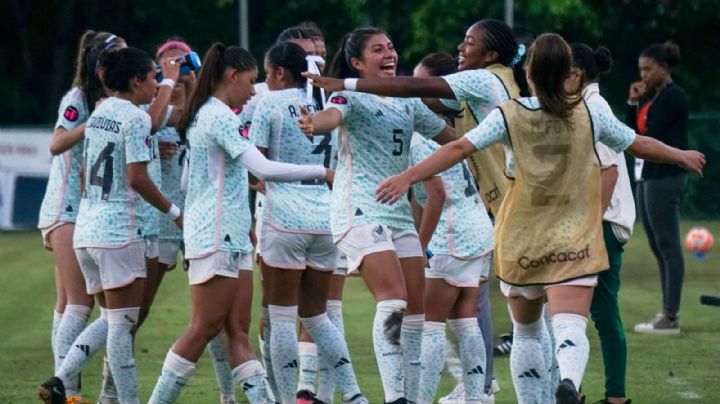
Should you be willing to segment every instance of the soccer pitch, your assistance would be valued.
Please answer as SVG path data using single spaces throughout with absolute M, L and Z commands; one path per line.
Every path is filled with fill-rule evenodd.
M 627 396 L 637 403 L 673 403 L 684 402 L 711 403 L 720 401 L 720 376 L 716 373 L 720 359 L 720 307 L 700 306 L 699 294 L 720 294 L 720 251 L 713 249 L 705 260 L 696 260 L 686 253 L 686 272 L 680 321 L 682 332 L 679 336 L 636 335 L 632 330 L 634 324 L 650 319 L 660 308 L 660 287 L 654 259 L 638 222 L 635 227 L 636 233 L 625 249 L 622 277 L 621 307 L 628 343 Z M 51 254 L 43 251 L 39 232 L 6 233 L 0 234 L 0 268 L 0 403 L 27 403 L 36 401 L 36 387 L 52 374 L 53 365 L 49 338 L 54 298 L 53 263 Z M 185 327 L 190 317 L 190 304 L 186 274 L 176 269 L 165 277 L 148 320 L 138 333 L 135 349 L 141 400 L 147 400 L 159 374 L 167 350 Z M 371 328 L 375 305 L 361 278 L 348 278 L 344 295 L 344 318 L 349 347 L 362 390 L 372 403 L 382 403 L 382 388 L 372 352 Z M 195 373 L 177 403 L 217 403 L 219 399 L 211 361 L 206 354 L 201 360 Z M 602 399 L 604 394 L 602 359 L 596 331 L 590 321 L 588 332 L 591 343 L 591 355 L 582 388 L 589 404 Z M 515 398 L 510 377 L 508 359 L 504 357 L 495 360 L 495 374 L 501 386 L 495 403 L 514 403 Z M 83 372 L 83 391 L 87 399 L 94 400 L 99 391 L 102 356 L 100 351 Z M 510 326 L 506 305 L 494 279 L 491 292 L 495 333 L 508 332 Z M 683 235 L 693 225 L 704 225 L 716 235 L 720 235 L 720 221 L 684 222 L 682 226 Z M 260 290 L 256 283 L 251 341 L 256 345 Z M 455 381 L 444 375 L 437 397 L 448 393 Z M 237 398 L 246 403 L 238 388 Z

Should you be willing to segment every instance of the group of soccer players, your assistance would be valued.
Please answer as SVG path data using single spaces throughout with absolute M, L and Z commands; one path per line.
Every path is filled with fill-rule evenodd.
M 176 37 L 158 47 L 155 59 L 110 33 L 88 31 L 80 40 L 76 77 L 71 91 L 62 99 L 51 150 L 55 156 L 40 219 L 45 244 L 56 256 L 57 301 L 52 331 L 55 374 L 38 388 L 45 403 L 82 402 L 79 378 L 83 366 L 98 349 L 107 347 L 100 403 L 139 403 L 132 342 L 150 307 L 164 273 L 174 267 L 180 250 L 187 265 L 193 310 L 189 326 L 169 349 L 149 403 L 175 403 L 206 346 L 213 358 L 222 403 L 234 403 L 237 384 L 252 403 L 332 402 L 336 388 L 345 403 L 378 402 L 360 392 L 344 335 L 341 298 L 344 275 L 359 272 L 377 302 L 371 334 L 386 403 L 433 403 L 445 357 L 445 322 L 457 336 L 466 403 L 493 403 L 490 339 L 492 335 L 486 280 L 493 265 L 509 304 L 515 335 L 510 367 L 519 403 L 575 403 L 590 350 L 585 330 L 597 274 L 609 268 L 603 236 L 600 167 L 594 143 L 700 173 L 705 159 L 700 153 L 675 149 L 633 132 L 600 103 L 582 100 L 579 87 L 569 92 L 565 85 L 575 61 L 571 47 L 557 34 L 543 34 L 527 49 L 518 43 L 512 30 L 501 21 L 483 20 L 470 26 L 459 47 L 458 72 L 440 55 L 423 59 L 414 77 L 395 77 L 399 58 L 389 35 L 379 28 L 357 28 L 345 36 L 333 60 L 325 66 L 323 35 L 313 26 L 287 28 L 264 56 L 265 86 L 255 85 L 259 70 L 256 60 L 243 48 L 215 43 L 206 53 L 198 73 L 180 68 L 191 47 Z M 257 360 L 248 335 L 253 288 L 253 249 L 262 274 L 263 309 L 260 342 L 263 363 Z M 249 189 L 259 192 L 253 227 Z M 101 316 L 86 326 L 95 299 Z M 521 89 L 529 88 L 534 96 L 521 98 Z M 544 309 L 552 319 L 549 328 L 542 317 Z

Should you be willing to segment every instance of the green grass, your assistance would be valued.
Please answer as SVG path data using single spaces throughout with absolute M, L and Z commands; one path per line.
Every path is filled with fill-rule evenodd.
M 720 295 L 720 259 L 717 251 L 711 252 L 707 259 L 699 261 L 687 256 L 681 321 L 683 333 L 678 337 L 666 337 L 639 335 L 632 332 L 633 324 L 651 318 L 660 308 L 660 290 L 655 263 L 640 227 L 636 226 L 637 233 L 626 248 L 621 295 L 621 308 L 627 334 L 629 357 L 627 383 L 629 396 L 639 403 L 674 403 L 686 401 L 710 403 L 720 401 L 720 332 L 720 308 L 699 305 L 698 296 L 704 293 Z M 26 403 L 35 401 L 36 385 L 51 375 L 53 366 L 49 340 L 54 294 L 52 255 L 43 251 L 39 232 L 0 233 L 0 382 L 0 403 Z M 166 277 L 150 317 L 137 336 L 136 354 L 141 399 L 147 400 L 159 373 L 166 351 L 184 328 L 189 318 L 190 305 L 186 274 L 176 270 Z M 344 307 L 346 334 L 361 387 L 373 403 L 382 402 L 382 390 L 372 351 L 371 328 L 374 304 L 361 279 L 352 278 L 347 281 Z M 203 357 L 193 378 L 181 395 L 180 403 L 218 403 L 212 366 L 208 358 Z M 595 330 L 590 324 L 591 357 L 582 387 L 590 403 L 602 398 L 604 381 L 601 357 Z M 495 361 L 496 375 L 502 389 L 496 399 L 497 404 L 515 402 L 508 366 L 508 358 L 502 358 Z M 88 398 L 96 398 L 99 387 L 102 354 L 98 354 L 83 372 L 84 392 Z M 491 289 L 496 333 L 508 331 L 509 323 L 505 303 L 495 283 Z M 444 376 L 439 393 L 447 393 L 452 387 L 452 381 Z M 259 309 L 255 306 L 252 341 L 256 341 Z M 720 236 L 720 222 L 701 223 Z M 683 234 L 691 226 L 699 222 L 683 222 Z

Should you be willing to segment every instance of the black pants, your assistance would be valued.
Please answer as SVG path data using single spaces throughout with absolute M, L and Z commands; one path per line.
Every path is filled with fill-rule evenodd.
M 636 194 L 639 215 L 641 219 L 652 251 L 657 260 L 661 284 L 663 300 L 663 308 L 667 313 L 675 314 L 679 311 L 684 273 L 684 261 L 681 246 L 679 224 L 679 207 L 686 182 L 685 174 L 676 176 L 641 181 L 637 183 Z

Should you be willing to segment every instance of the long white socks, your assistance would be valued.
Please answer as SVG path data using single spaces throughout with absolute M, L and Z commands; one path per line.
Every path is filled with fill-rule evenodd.
M 254 359 L 243 363 L 236 367 L 232 372 L 234 379 L 242 388 L 248 400 L 252 404 L 271 404 L 276 402 L 266 378 L 266 374 L 261 363 Z
M 93 308 L 82 305 L 68 305 L 65 306 L 65 310 L 57 327 L 55 338 L 55 351 L 57 355 L 56 362 L 58 368 L 67 355 L 76 339 L 85 328 L 88 319 Z M 74 377 L 70 377 L 67 384 L 65 384 L 66 391 L 66 395 L 70 396 L 79 394 L 79 376 L 75 375 Z
M 208 344 L 207 349 L 209 352 L 212 359 L 218 386 L 221 396 L 221 402 L 227 401 L 235 398 L 235 383 L 232 374 L 232 370 L 225 356 L 225 348 L 223 338 L 224 332 L 221 332 L 212 339 Z
M 458 338 L 458 346 L 464 374 L 463 379 L 465 387 L 465 399 L 466 403 L 481 403 L 485 384 L 486 360 L 486 351 L 483 337 L 476 318 L 473 317 L 448 320 L 448 324 Z
M 317 345 L 312 342 L 305 342 L 301 341 L 298 343 L 299 361 L 299 380 L 297 389 L 298 391 L 305 390 L 315 393 L 315 383 L 317 379 L 318 369 L 318 354 Z
M 423 338 L 423 325 L 425 317 L 424 314 L 416 314 L 412 315 L 405 315 L 402 320 L 401 337 L 401 346 L 403 353 L 403 361 L 405 397 L 408 401 L 413 402 L 417 401 L 417 396 L 420 384 L 420 360 Z
M 535 322 L 528 324 L 523 324 L 513 320 L 514 333 L 510 361 L 511 373 L 518 403 L 523 404 L 533 404 L 546 402 L 547 397 L 546 390 L 548 386 L 549 366 L 543 353 L 542 334 L 547 332 L 542 317 Z
M 137 377 L 133 352 L 133 338 L 132 334 L 137 326 L 140 308 L 138 307 L 114 309 L 108 309 L 108 322 L 107 355 L 117 392 L 119 401 L 123 403 L 139 403 L 137 392 Z
M 556 340 L 556 357 L 560 373 L 560 380 L 570 379 L 577 389 L 581 388 L 580 387 L 589 355 L 589 342 L 586 334 L 587 318 L 579 315 L 566 313 L 559 313 L 554 315 L 552 320 L 554 333 Z
M 402 313 L 407 303 L 403 300 L 387 300 L 378 302 L 373 324 L 373 342 L 375 354 L 383 386 L 385 402 L 391 402 L 404 397 L 404 388 L 402 358 L 402 351 L 399 342 L 399 338 L 395 339 L 401 325 Z
M 64 384 L 70 385 L 77 379 L 78 375 L 84 366 L 94 354 L 98 350 L 107 343 L 108 331 L 107 311 L 101 307 L 99 317 L 84 329 L 76 339 L 56 373 L 56 376 L 62 379 Z
M 182 389 L 190 378 L 195 370 L 195 363 L 189 361 L 176 354 L 170 349 L 166 356 L 161 373 L 150 398 L 148 404 L 167 404 L 174 403 L 179 396 Z
M 421 371 L 419 389 L 417 400 L 417 404 L 428 404 L 433 402 L 439 382 L 444 361 L 446 339 L 445 328 L 445 323 L 425 321 L 422 336 Z
M 270 324 L 272 329 L 270 337 L 270 356 L 272 361 L 273 371 L 278 395 L 277 400 L 283 404 L 294 404 L 296 401 L 296 390 L 298 374 L 298 346 L 296 325 L 298 316 L 298 306 L 281 306 L 269 305 Z

